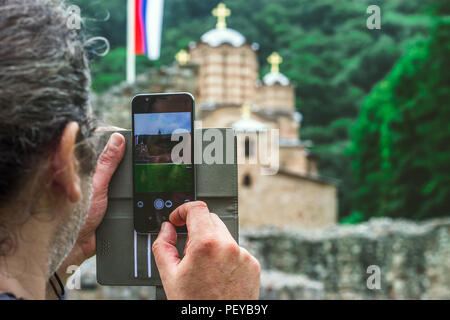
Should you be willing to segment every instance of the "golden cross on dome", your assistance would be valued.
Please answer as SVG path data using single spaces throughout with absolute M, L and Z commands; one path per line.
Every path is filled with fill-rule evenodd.
M 219 3 L 217 7 L 212 11 L 212 13 L 216 18 L 217 16 L 218 21 L 216 25 L 216 28 L 219 29 L 225 29 L 226 27 L 226 19 L 229 15 L 230 17 L 231 12 L 225 5 L 224 3 Z
M 241 108 L 242 118 L 245 119 L 250 119 L 252 111 L 251 106 L 244 104 L 244 106 L 243 104 Z
M 271 64 L 271 72 L 274 73 L 278 73 L 279 71 L 279 66 L 283 61 L 282 57 L 276 52 L 274 52 L 268 57 L 267 61 Z
M 175 58 L 179 64 L 180 66 L 186 65 L 190 58 L 190 57 L 189 53 L 185 52 L 187 51 L 183 49 L 176 54 Z

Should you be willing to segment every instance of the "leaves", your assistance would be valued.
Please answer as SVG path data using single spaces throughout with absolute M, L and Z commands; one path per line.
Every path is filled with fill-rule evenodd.
M 448 153 L 435 151 L 448 149 L 448 130 L 443 122 L 446 115 L 433 106 L 444 105 L 449 93 L 441 71 L 446 68 L 433 54 L 437 54 L 428 42 L 430 26 L 449 15 L 449 1 L 435 0 L 410 1 L 354 0 L 337 1 L 333 0 L 224 0 L 233 13 L 227 20 L 228 27 L 241 31 L 249 43 L 256 42 L 261 45 L 258 53 L 260 77 L 270 71 L 266 58 L 275 50 L 285 58 L 280 71 L 290 78 L 295 87 L 297 109 L 303 114 L 301 138 L 314 141 L 313 151 L 319 156 L 319 173 L 339 179 L 339 208 L 341 217 L 354 212 L 364 213 L 365 218 L 371 215 L 406 215 L 408 210 L 415 211 L 412 204 L 422 207 L 416 216 L 426 216 L 430 210 L 444 211 L 438 204 L 448 198 L 447 189 L 442 187 L 449 179 L 438 170 L 430 170 L 435 166 L 447 171 L 449 160 Z M 110 42 L 113 50 L 105 57 L 92 62 L 93 90 L 100 92 L 125 79 L 126 0 L 71 0 L 82 8 L 81 13 L 86 22 L 85 27 L 91 36 L 105 36 Z M 221 0 L 165 0 L 161 61 L 151 62 L 144 57 L 138 57 L 137 72 L 144 72 L 147 68 L 173 63 L 175 53 L 193 41 L 198 41 L 202 34 L 215 27 L 216 20 L 210 13 Z M 374 4 L 381 7 L 381 30 L 368 30 L 366 26 L 366 8 Z M 447 30 L 436 28 L 434 36 L 445 40 Z M 450 41 L 442 41 L 438 50 L 448 50 Z M 350 148 L 349 128 L 357 117 L 357 122 L 352 131 Z M 436 200 L 419 203 L 425 196 Z M 111 17 L 107 22 L 101 19 L 109 12 Z M 392 187 L 409 184 L 412 189 Z M 402 62 L 393 67 L 401 56 Z
M 450 91 L 448 87 L 450 77 L 447 71 L 450 60 L 450 23 L 437 23 L 433 29 L 431 39 L 417 43 L 401 58 L 387 77 L 371 93 L 365 101 L 352 133 L 353 142 L 351 148 L 353 159 L 353 172 L 357 187 L 354 207 L 367 218 L 373 215 L 382 215 L 420 219 L 450 214 L 450 150 L 448 146 L 450 139 Z

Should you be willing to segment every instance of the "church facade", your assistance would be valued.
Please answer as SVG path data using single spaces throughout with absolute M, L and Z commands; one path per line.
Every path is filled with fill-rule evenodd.
M 281 71 L 282 58 L 275 52 L 267 59 L 271 66 L 271 71 L 260 79 L 256 45 L 248 43 L 244 35 L 237 31 L 227 27 L 225 19 L 231 13 L 222 3 L 212 12 L 218 19 L 217 27 L 204 33 L 199 40 L 177 54 L 173 65 L 151 70 L 138 75 L 134 84 L 130 85 L 125 82 L 114 87 L 99 96 L 95 95 L 91 98 L 94 109 L 107 123 L 126 128 L 131 126 L 129 112 L 129 103 L 134 94 L 145 92 L 173 92 L 186 91 L 194 94 L 196 101 L 196 120 L 202 120 L 202 127 L 226 127 L 234 129 L 238 138 L 238 155 L 246 161 L 238 165 L 239 185 L 239 218 L 241 227 L 261 227 L 265 226 L 319 228 L 335 224 L 337 217 L 337 188 L 334 182 L 322 177 L 317 166 L 317 159 L 310 153 L 307 143 L 301 140 L 300 134 L 302 115 L 295 109 L 295 97 L 293 84 Z M 256 135 L 257 139 L 273 129 L 278 130 L 277 148 L 278 152 L 278 169 L 275 174 L 269 175 L 261 174 L 262 161 L 251 162 L 259 153 L 252 140 L 248 139 Z
M 299 135 L 302 116 L 295 108 L 295 96 L 293 84 L 280 70 L 282 59 L 275 51 L 268 59 L 272 70 L 259 81 L 259 68 L 257 56 L 257 45 L 248 43 L 244 35 L 237 31 L 227 27 L 225 19 L 231 12 L 222 3 L 212 12 L 218 19 L 217 27 L 204 33 L 198 41 L 190 45 L 176 56 L 180 68 L 196 67 L 197 71 L 196 90 L 196 112 L 197 120 L 202 120 L 202 127 L 233 127 L 238 136 L 259 135 L 271 129 L 279 129 L 279 171 L 273 175 L 261 175 L 261 164 L 239 163 L 239 201 L 240 223 L 241 227 L 286 226 L 294 226 L 310 228 L 323 227 L 334 224 L 337 217 L 337 191 L 335 183 L 320 176 L 317 167 L 317 159 L 311 154 Z M 237 150 L 243 158 L 255 156 L 256 148 L 249 143 L 248 138 L 242 138 Z

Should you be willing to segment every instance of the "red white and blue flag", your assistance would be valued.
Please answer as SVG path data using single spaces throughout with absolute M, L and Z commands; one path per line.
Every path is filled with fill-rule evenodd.
M 145 55 L 151 60 L 157 60 L 160 56 L 161 38 L 163 19 L 163 14 L 164 0 L 127 0 L 127 82 L 132 85 L 136 78 L 136 72 L 135 55 Z
M 146 55 L 151 60 L 156 60 L 160 58 L 161 37 L 163 14 L 164 0 L 135 0 L 135 55 Z

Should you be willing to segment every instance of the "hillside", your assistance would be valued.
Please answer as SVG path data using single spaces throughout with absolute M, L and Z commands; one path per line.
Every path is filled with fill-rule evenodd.
M 314 144 L 313 151 L 320 157 L 320 170 L 323 175 L 340 179 L 340 217 L 346 216 L 353 210 L 351 196 L 354 188 L 351 173 L 351 161 L 347 151 L 350 143 L 349 130 L 358 114 L 362 102 L 374 85 L 385 77 L 399 58 L 415 43 L 427 39 L 432 19 L 430 14 L 437 0 L 412 1 L 408 0 L 385 1 L 373 0 L 277 0 L 225 0 L 232 12 L 228 25 L 244 34 L 249 42 L 256 42 L 260 44 L 259 57 L 261 76 L 268 71 L 267 56 L 273 51 L 277 51 L 285 58 L 280 70 L 292 80 L 296 88 L 296 106 L 303 115 L 302 139 L 311 140 Z M 125 71 L 126 1 L 120 0 L 74 0 L 81 8 L 83 17 L 87 19 L 85 27 L 91 35 L 103 35 L 111 42 L 112 50 L 106 57 L 94 60 L 92 64 L 94 91 L 100 92 L 125 79 Z M 192 41 L 198 40 L 201 35 L 215 26 L 215 20 L 210 11 L 218 4 L 218 0 L 166 0 L 162 44 L 162 56 L 159 61 L 151 62 L 140 56 L 137 63 L 137 71 L 142 72 L 150 68 L 171 63 L 176 52 Z M 382 30 L 370 30 L 366 28 L 367 6 L 377 3 L 381 8 Z M 109 20 L 103 20 L 109 15 Z

